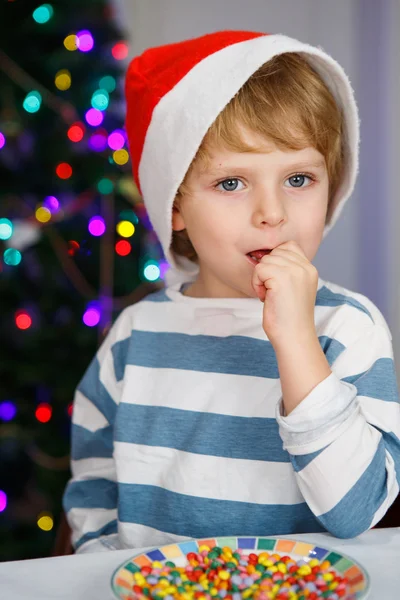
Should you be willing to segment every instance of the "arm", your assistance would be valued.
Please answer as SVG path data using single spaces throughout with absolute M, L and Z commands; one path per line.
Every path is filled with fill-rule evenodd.
M 63 505 L 67 519 L 72 530 L 72 544 L 76 552 L 91 552 L 120 548 L 117 530 L 117 508 L 118 492 L 115 465 L 113 457 L 113 426 L 120 395 L 120 388 L 115 374 L 114 355 L 116 347 L 123 342 L 117 341 L 121 316 L 112 329 L 86 371 L 76 390 L 73 406 L 71 438 L 71 467 L 72 477 L 68 483 L 63 498 Z
M 277 351 L 283 376 L 283 402 L 277 405 L 277 419 L 284 447 L 289 453 L 299 487 L 308 505 L 324 527 L 338 538 L 355 537 L 378 523 L 399 494 L 400 470 L 400 408 L 390 332 L 384 323 L 370 324 L 348 348 L 332 349 L 338 356 L 332 358 L 331 373 L 325 370 L 326 365 L 312 343 L 299 349 L 298 354 L 281 349 Z M 316 365 L 304 375 L 299 369 L 307 356 L 316 360 Z M 282 410 L 286 405 L 285 390 L 288 394 L 288 416 Z M 298 377 L 300 382 L 298 393 L 294 384 Z M 307 396 L 298 397 L 305 392 Z

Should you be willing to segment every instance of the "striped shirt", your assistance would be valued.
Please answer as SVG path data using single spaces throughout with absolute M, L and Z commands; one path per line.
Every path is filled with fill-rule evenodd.
M 194 298 L 183 295 L 184 287 L 176 284 L 149 295 L 120 314 L 76 389 L 72 419 L 71 477 L 62 502 L 72 531 L 72 543 L 77 552 L 156 546 L 194 538 L 237 535 L 262 536 L 327 531 L 339 538 L 355 537 L 378 523 L 398 495 L 400 480 L 400 408 L 390 331 L 380 310 L 366 297 L 319 278 L 315 307 L 315 325 L 319 341 L 332 371 L 288 416 L 283 416 L 281 387 L 275 352 L 262 327 L 263 304 L 256 298 Z

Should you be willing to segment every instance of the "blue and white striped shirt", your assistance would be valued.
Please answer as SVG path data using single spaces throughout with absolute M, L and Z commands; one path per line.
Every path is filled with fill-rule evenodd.
M 71 477 L 64 495 L 63 504 L 72 532 L 72 543 L 78 552 L 162 545 L 193 537 L 252 535 L 262 536 L 327 531 L 339 538 L 354 537 L 377 524 L 398 495 L 400 480 L 400 408 L 390 331 L 381 312 L 367 297 L 319 279 L 315 308 L 316 332 L 332 371 L 286 418 L 282 410 L 282 394 L 275 352 L 262 327 L 263 304 L 256 298 L 194 298 L 183 295 L 179 283 L 155 292 L 122 311 L 79 384 L 74 401 L 72 423 Z

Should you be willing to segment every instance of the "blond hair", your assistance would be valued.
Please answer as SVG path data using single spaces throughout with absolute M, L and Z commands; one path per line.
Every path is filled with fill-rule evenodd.
M 343 137 L 344 117 L 331 92 L 319 75 L 299 53 L 284 53 L 273 58 L 255 72 L 218 116 L 207 132 L 177 192 L 174 205 L 178 205 L 181 197 L 190 193 L 187 180 L 198 161 L 206 169 L 209 162 L 209 147 L 223 147 L 236 152 L 258 151 L 244 142 L 239 133 L 240 125 L 264 137 L 283 150 L 300 150 L 311 145 L 324 156 L 329 180 L 329 192 L 327 218 L 327 223 L 331 216 L 331 201 L 339 185 L 343 168 Z M 172 231 L 171 251 L 197 263 L 198 257 L 185 229 L 181 231 Z

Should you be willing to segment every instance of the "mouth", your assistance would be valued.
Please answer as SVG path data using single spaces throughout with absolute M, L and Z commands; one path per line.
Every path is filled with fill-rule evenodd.
M 251 263 L 255 264 L 259 263 L 262 257 L 270 253 L 272 249 L 261 249 L 253 251 L 252 251 L 246 254 L 246 256 Z

